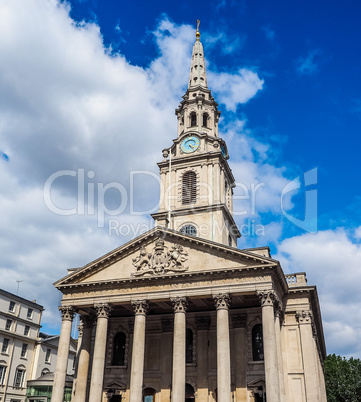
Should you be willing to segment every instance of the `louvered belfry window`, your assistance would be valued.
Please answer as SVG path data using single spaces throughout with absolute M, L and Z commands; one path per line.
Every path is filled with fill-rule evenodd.
M 192 171 L 188 171 L 183 175 L 182 188 L 182 204 L 191 204 L 196 202 L 196 173 Z

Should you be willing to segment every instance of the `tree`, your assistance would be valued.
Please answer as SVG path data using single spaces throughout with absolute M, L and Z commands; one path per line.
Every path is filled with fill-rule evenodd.
M 325 379 L 327 396 L 327 402 L 356 402 L 361 401 L 361 360 L 352 358 L 352 357 L 348 360 L 344 357 L 334 355 L 328 355 L 324 362 Z

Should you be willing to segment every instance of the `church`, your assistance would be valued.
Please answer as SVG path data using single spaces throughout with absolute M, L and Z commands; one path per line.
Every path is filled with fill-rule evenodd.
M 271 257 L 269 247 L 237 249 L 237 239 L 240 234 L 233 217 L 233 192 L 235 181 L 228 162 L 230 154 L 218 131 L 220 112 L 207 83 L 203 48 L 198 27 L 193 48 L 188 88 L 176 111 L 178 130 L 172 145 L 162 151 L 163 160 L 158 163 L 161 182 L 159 211 L 153 214 L 154 228 L 81 268 L 69 270 L 69 274 L 54 284 L 63 294 L 60 309 L 62 322 L 52 402 L 63 402 L 72 321 L 75 313 L 80 315 L 81 321 L 75 377 L 72 402 L 182 402 L 186 401 L 205 402 L 309 402 L 326 401 L 323 365 L 326 353 L 320 309 L 316 287 L 308 285 L 305 272 L 285 275 L 278 261 Z

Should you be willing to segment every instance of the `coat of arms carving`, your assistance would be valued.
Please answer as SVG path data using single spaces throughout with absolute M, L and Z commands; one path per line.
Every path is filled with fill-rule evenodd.
M 131 275 L 138 276 L 146 274 L 163 274 L 170 271 L 175 272 L 182 272 L 188 270 L 188 267 L 184 267 L 184 263 L 187 259 L 188 254 L 180 244 L 172 245 L 169 249 L 164 243 L 163 239 L 158 239 L 156 242 L 152 252 L 148 252 L 144 246 L 142 246 L 138 256 L 132 260 L 133 264 L 138 270 Z

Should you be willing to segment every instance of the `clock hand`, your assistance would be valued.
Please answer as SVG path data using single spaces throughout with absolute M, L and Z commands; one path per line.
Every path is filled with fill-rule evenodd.
M 193 149 L 195 148 L 195 146 L 191 144 L 188 145 Z

